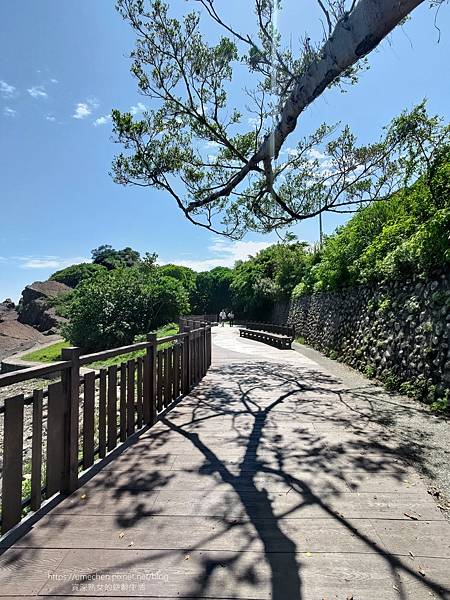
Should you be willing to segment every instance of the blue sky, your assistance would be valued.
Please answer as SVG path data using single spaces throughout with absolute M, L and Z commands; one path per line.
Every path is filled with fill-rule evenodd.
M 75 2 L 2 0 L 0 7 L 1 36 L 0 41 L 0 301 L 7 296 L 17 300 L 26 283 L 47 278 L 50 273 L 68 264 L 90 258 L 90 250 L 106 242 L 120 249 L 128 245 L 141 251 L 157 252 L 162 262 L 172 261 L 202 269 L 233 262 L 275 240 L 274 236 L 249 235 L 241 242 L 228 241 L 191 225 L 182 215 L 169 197 L 158 191 L 116 186 L 109 175 L 111 161 L 118 148 L 111 140 L 111 127 L 107 118 L 112 108 L 140 112 L 147 101 L 137 93 L 135 82 L 130 74 L 128 54 L 134 44 L 132 32 L 115 11 L 113 0 L 79 0 Z M 299 130 L 305 132 L 325 121 L 348 123 L 363 141 L 376 140 L 382 127 L 403 109 L 428 98 L 430 110 L 450 120 L 449 86 L 450 28 L 449 6 L 442 6 L 437 22 L 441 30 L 440 42 L 434 25 L 435 13 L 424 2 L 404 27 L 395 31 L 370 58 L 371 69 L 362 75 L 360 83 L 344 94 L 336 90 L 327 91 L 302 117 Z M 280 28 L 285 34 L 299 37 L 311 21 L 316 23 L 315 1 L 284 0 L 285 8 L 280 16 Z M 250 26 L 250 11 L 242 11 L 243 0 L 228 0 L 224 5 L 230 17 L 237 18 L 242 31 Z M 316 220 L 299 224 L 294 231 L 299 238 L 314 242 L 318 236 L 318 226 Z M 342 219 L 328 214 L 324 219 L 325 230 L 331 232 Z M 187 10 L 192 2 L 177 0 L 170 3 L 177 10 Z M 234 89 L 239 92 L 244 82 L 237 78 Z

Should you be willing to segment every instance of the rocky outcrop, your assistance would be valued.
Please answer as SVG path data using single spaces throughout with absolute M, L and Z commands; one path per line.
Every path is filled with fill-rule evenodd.
M 431 402 L 450 396 L 450 274 L 447 270 L 428 281 L 418 279 L 375 286 L 367 286 L 305 296 L 292 301 L 289 310 L 289 322 L 295 325 L 297 335 L 303 337 L 306 343 L 359 369 L 370 377 L 377 377 L 389 386 L 427 399 Z
M 58 330 L 60 326 L 66 320 L 56 314 L 55 310 L 51 305 L 51 301 L 60 295 L 70 292 L 71 288 L 62 283 L 51 281 L 39 282 L 39 281 L 27 286 L 22 293 L 22 298 L 19 307 L 19 322 L 25 324 L 35 327 L 38 331 L 54 333 Z
M 15 304 L 11 299 L 7 298 L 2 302 L 0 302 L 0 323 L 17 319 L 18 315 Z

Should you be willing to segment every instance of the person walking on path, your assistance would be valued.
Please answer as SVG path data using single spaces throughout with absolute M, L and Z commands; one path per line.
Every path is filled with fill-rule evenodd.
M 222 328 L 224 325 L 225 321 L 227 317 L 226 313 L 224 309 L 222 309 L 219 315 L 219 320 L 221 324 Z
M 228 318 L 230 327 L 233 327 L 234 323 L 234 314 L 232 310 L 231 309 L 228 313 Z

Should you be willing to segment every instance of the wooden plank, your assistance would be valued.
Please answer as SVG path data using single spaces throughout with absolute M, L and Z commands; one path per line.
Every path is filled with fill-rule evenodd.
M 99 412 L 98 417 L 98 428 L 99 450 L 99 457 L 103 459 L 106 455 L 106 438 L 107 416 L 107 369 L 100 369 L 99 386 L 99 401 L 98 408 Z
M 143 424 L 143 361 L 143 357 L 138 357 L 136 361 L 137 382 L 136 385 L 136 400 L 137 422 L 137 428 L 140 429 Z
M 83 421 L 83 438 L 82 442 L 83 464 L 84 470 L 93 465 L 94 461 L 95 444 L 94 439 L 94 425 L 95 403 L 95 371 L 89 371 L 84 376 L 84 398 Z
M 157 412 L 160 412 L 162 409 L 163 403 L 162 405 L 163 397 L 163 361 L 164 353 L 161 349 L 157 353 Z
M 174 386 L 173 397 L 175 401 L 178 398 L 180 393 L 180 345 L 176 344 L 173 349 L 174 355 L 173 361 L 174 367 Z
M 47 429 L 47 445 L 46 468 L 46 497 L 48 498 L 61 490 L 63 478 L 64 458 L 64 402 L 63 387 L 61 381 L 48 385 L 48 406 Z
M 175 360 L 175 354 L 174 347 L 172 346 L 169 353 L 170 357 L 169 361 L 170 363 L 170 403 L 172 403 L 175 398 L 175 367 L 176 369 Z
M 102 360 L 102 361 L 107 359 L 126 354 L 140 350 L 146 349 L 148 345 L 147 342 L 141 342 L 108 350 L 81 356 L 80 359 L 80 364 L 83 365 L 88 364 Z
M 29 380 L 33 378 L 42 377 L 46 375 L 53 374 L 56 372 L 65 370 L 70 368 L 70 361 L 57 361 L 50 364 L 34 367 L 32 367 L 8 373 L 0 374 L 0 388 Z
M 170 404 L 171 400 L 171 349 L 167 347 L 164 351 L 164 407 L 166 407 Z
M 196 364 L 196 335 L 195 333 L 191 335 L 190 346 L 190 369 L 191 373 L 190 376 L 191 387 L 195 386 L 196 382 L 195 372 Z
M 143 359 L 143 371 L 142 375 L 143 379 L 142 384 L 142 410 L 143 422 L 146 424 L 150 424 L 151 420 L 150 413 L 151 415 L 151 354 L 147 351 Z
M 201 365 L 201 372 L 202 378 L 205 374 L 206 370 L 206 329 L 203 329 L 201 336 L 201 354 L 202 358 Z
M 42 499 L 42 439 L 43 417 L 43 390 L 33 390 L 33 411 L 32 434 L 32 454 L 31 477 L 31 508 L 34 512 L 40 508 Z
M 195 374 L 197 384 L 200 381 L 201 375 L 200 376 L 201 368 L 201 332 L 198 332 L 196 338 L 196 376 Z
M 21 513 L 23 464 L 23 432 L 24 410 L 24 395 L 22 394 L 6 399 L 4 405 L 4 430 L 3 453 L 2 492 L 2 518 L 1 533 L 4 534 L 20 521 L 21 517 Z
M 183 341 L 182 352 L 182 366 L 183 378 L 182 389 L 184 395 L 188 394 L 190 389 L 190 335 L 188 332 Z
M 178 345 L 178 367 L 179 371 L 178 390 L 178 396 L 182 395 L 183 389 L 183 345 L 182 343 Z
M 80 400 L 79 396 L 80 378 L 80 368 L 79 361 L 81 350 L 76 347 L 62 348 L 61 357 L 65 360 L 70 360 L 70 368 L 61 372 L 61 378 L 64 400 L 64 432 L 63 437 L 64 441 L 63 458 L 63 478 L 61 487 L 61 491 L 68 494 L 75 490 L 78 486 L 79 442 L 79 412 Z
M 117 444 L 117 365 L 111 365 L 108 369 L 108 396 L 107 419 L 107 445 L 108 451 L 113 450 Z
M 145 424 L 152 424 L 154 421 L 155 407 L 154 409 L 155 391 L 153 380 L 156 375 L 154 372 L 153 358 L 156 345 L 156 334 L 152 333 L 147 335 L 147 340 L 151 345 L 146 350 L 143 360 L 143 420 Z
M 157 400 L 157 338 L 156 334 L 148 334 L 147 340 L 153 344 L 148 351 L 148 357 L 150 365 L 149 373 L 150 373 L 149 379 L 150 395 L 150 423 L 152 424 L 156 422 L 156 418 L 157 410 L 156 406 Z
M 207 337 L 208 361 L 207 365 L 208 369 L 211 365 L 212 361 L 212 333 L 211 326 L 208 330 Z
M 201 332 L 198 332 L 196 342 L 196 380 L 197 384 L 200 381 L 201 375 L 200 376 L 201 370 Z
M 127 367 L 125 362 L 121 363 L 120 370 L 120 406 L 119 410 L 120 414 L 120 441 L 123 442 L 125 441 L 127 436 L 126 431 L 127 431 L 126 420 L 126 413 L 127 381 Z
M 133 434 L 135 430 L 135 370 L 136 364 L 134 359 L 130 359 L 127 363 L 127 437 Z

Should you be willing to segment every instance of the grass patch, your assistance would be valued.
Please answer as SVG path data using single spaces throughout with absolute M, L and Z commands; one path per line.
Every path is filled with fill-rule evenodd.
M 69 342 L 65 340 L 61 341 L 44 348 L 40 349 L 27 354 L 22 357 L 23 360 L 46 363 L 61 360 L 61 350 L 66 347 L 70 346 Z
M 27 360 L 37 362 L 47 363 L 61 360 L 61 349 L 71 346 L 69 342 L 64 340 L 42 349 L 35 351 L 23 356 L 23 360 Z M 136 358 L 145 354 L 145 350 L 141 350 L 107 359 L 103 361 L 98 361 L 88 366 L 95 368 L 108 367 L 112 365 L 117 365 L 125 361 Z M 177 334 L 179 330 L 178 324 L 174 323 L 170 323 L 159 328 L 156 333 L 158 338 L 166 337 Z M 135 342 L 145 341 L 145 336 L 137 336 Z M 160 345 L 159 348 L 164 348 L 170 345 L 169 343 Z

